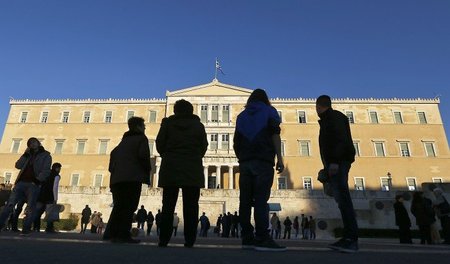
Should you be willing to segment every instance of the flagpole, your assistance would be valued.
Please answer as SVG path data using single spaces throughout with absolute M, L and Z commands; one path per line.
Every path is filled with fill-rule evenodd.
M 217 69 L 218 71 L 217 66 L 217 59 L 216 57 L 215 66 L 215 78 L 213 79 L 217 80 Z

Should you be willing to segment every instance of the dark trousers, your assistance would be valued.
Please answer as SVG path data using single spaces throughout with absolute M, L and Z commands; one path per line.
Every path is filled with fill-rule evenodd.
M 137 227 L 139 229 L 144 229 L 145 223 L 146 222 L 138 222 Z
M 38 203 L 36 207 L 35 218 L 33 225 L 33 229 L 36 231 L 40 231 L 41 223 L 41 217 L 45 211 L 46 210 L 46 206 L 47 204 L 39 202 Z M 47 221 L 46 231 L 54 231 L 54 227 L 53 222 L 51 222 Z
M 183 203 L 184 236 L 186 244 L 191 245 L 195 244 L 197 230 L 199 206 L 200 188 L 198 187 L 182 187 Z M 178 197 L 179 189 L 178 187 L 163 187 L 163 204 L 161 218 L 159 241 L 160 244 L 165 245 L 169 243 L 173 230 L 173 216 Z
M 12 213 L 9 220 L 11 225 L 11 230 L 16 231 L 18 230 L 18 220 L 19 216 L 22 212 L 25 201 L 22 201 L 17 204 Z
M 153 223 L 147 222 L 147 235 L 150 235 L 151 229 L 152 229 Z
M 286 239 L 287 236 L 287 239 L 290 239 L 291 233 L 291 229 L 289 228 L 285 228 L 284 231 L 284 235 L 283 239 Z
M 173 227 L 173 236 L 176 237 L 177 236 L 177 232 L 178 226 L 174 226 L 176 227 Z
M 431 233 L 431 229 L 430 225 L 419 225 L 419 230 L 421 242 L 421 244 L 425 244 L 425 241 L 428 244 L 432 244 Z
M 399 226 L 399 237 L 400 243 L 411 244 L 412 244 L 412 240 L 410 228 L 409 226 Z
M 256 231 L 256 237 L 259 239 L 265 239 L 269 238 L 269 207 L 267 202 L 270 196 L 271 187 L 273 183 L 274 171 L 272 164 L 270 162 L 254 160 L 239 163 L 240 173 L 240 177 L 239 181 L 240 189 L 240 201 L 239 208 L 240 222 L 242 229 L 241 234 L 243 238 L 250 238 L 254 236 L 253 232 Z M 251 216 L 252 205 L 254 208 L 254 213 L 255 227 L 253 227 L 250 220 Z
M 310 239 L 316 239 L 316 234 L 315 230 L 311 229 L 310 232 Z
M 88 223 L 86 222 L 82 222 L 81 225 L 81 232 L 79 232 L 84 234 L 87 228 Z
M 441 224 L 442 228 L 443 237 L 444 239 L 444 243 L 449 244 L 450 244 L 450 217 L 447 215 L 440 217 Z
M 331 186 L 333 193 L 334 198 L 338 205 L 341 215 L 343 223 L 344 229 L 344 238 L 356 240 L 358 239 L 358 227 L 355 213 L 352 201 L 349 190 L 348 183 L 348 174 L 352 164 L 345 162 L 339 164 L 339 170 L 337 174 L 330 176 L 330 180 Z
M 113 198 L 113 204 L 114 204 L 103 238 L 106 239 L 127 239 L 131 238 L 130 232 L 132 225 L 133 215 L 136 210 L 137 209 L 141 192 L 141 182 L 122 182 L 111 185 L 111 190 Z

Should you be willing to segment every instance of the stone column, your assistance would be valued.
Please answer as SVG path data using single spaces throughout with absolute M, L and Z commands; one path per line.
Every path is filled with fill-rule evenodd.
M 234 189 L 234 175 L 233 166 L 229 166 L 229 189 Z
M 203 188 L 208 189 L 208 174 L 209 168 L 208 166 L 204 166 L 204 181 L 205 187 Z
M 217 186 L 218 184 L 221 190 L 223 187 L 221 183 L 221 167 L 222 166 L 218 165 L 216 167 L 216 184 L 215 189 Z
M 154 180 L 154 187 L 157 188 L 158 186 L 159 176 L 160 166 L 156 165 L 156 172 Z

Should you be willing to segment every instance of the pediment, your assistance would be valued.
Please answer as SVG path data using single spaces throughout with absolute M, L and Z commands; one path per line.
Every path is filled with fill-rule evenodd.
M 215 79 L 210 83 L 205 84 L 183 89 L 179 90 L 171 91 L 166 91 L 166 96 L 174 96 L 178 97 L 193 96 L 241 96 L 248 97 L 253 90 L 245 88 L 235 86 L 222 83 Z

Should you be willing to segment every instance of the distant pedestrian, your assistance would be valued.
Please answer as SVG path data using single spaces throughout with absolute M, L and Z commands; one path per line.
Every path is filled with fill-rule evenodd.
M 110 187 L 113 198 L 113 208 L 103 237 L 104 241 L 109 239 L 114 243 L 139 243 L 140 241 L 132 238 L 130 231 L 132 227 L 133 215 L 138 206 L 142 188 L 142 184 L 150 184 L 150 175 L 151 169 L 149 143 L 148 139 L 145 134 L 145 128 L 144 119 L 139 117 L 132 117 L 128 119 L 128 126 L 129 130 L 125 132 L 120 143 L 113 149 L 110 155 L 109 171 L 111 172 L 110 183 Z
M 349 253 L 353 253 L 358 251 L 358 226 L 352 200 L 350 194 L 348 184 L 348 175 L 352 164 L 355 160 L 355 151 L 348 118 L 342 113 L 332 108 L 331 99 L 328 95 L 322 95 L 317 98 L 316 103 L 316 111 L 320 119 L 319 145 L 321 158 L 325 172 L 332 190 L 333 196 L 338 205 L 342 218 L 344 230 L 343 238 L 328 246 L 331 249 Z
M 278 219 L 276 226 L 276 239 L 281 239 L 281 221 Z
M 178 226 L 180 221 L 179 216 L 178 218 L 177 213 L 174 213 L 173 218 L 173 236 L 176 237 L 177 235 Z
M 147 217 L 146 222 L 147 220 L 147 236 L 150 236 L 154 220 L 155 220 L 155 218 L 152 213 L 152 211 L 149 211 Z
M 309 221 L 310 238 L 311 239 L 316 239 L 316 221 L 311 215 Z
M 299 223 L 299 218 L 297 215 L 294 219 L 293 223 L 293 227 L 295 234 L 295 238 L 297 238 L 299 233 L 300 224 Z
M 52 162 L 52 158 L 49 152 L 44 149 L 37 138 L 32 137 L 27 140 L 27 148 L 23 155 L 16 162 L 15 167 L 20 170 L 15 183 L 14 187 L 6 205 L 3 209 L 0 215 L 0 230 L 2 230 L 6 224 L 6 222 L 13 211 L 14 207 L 21 202 L 26 201 L 27 205 L 26 216 L 24 220 L 22 234 L 26 235 L 31 232 L 31 226 L 35 218 L 34 215 L 41 184 L 46 181 L 50 175 Z
M 145 225 L 145 223 L 147 219 L 147 212 L 144 207 L 144 205 L 141 205 L 141 207 L 138 211 L 136 215 L 137 227 L 139 229 L 143 230 Z
M 210 227 L 210 223 L 209 219 L 206 215 L 204 211 L 199 219 L 200 225 L 200 237 L 207 237 L 208 230 Z
M 434 204 L 437 214 L 438 218 L 440 219 L 444 241 L 443 243 L 446 244 L 450 244 L 450 204 L 449 202 L 444 195 L 443 190 L 440 188 L 435 188 L 433 191 L 435 195 L 436 199 Z
M 222 226 L 223 222 L 223 218 L 221 213 L 217 219 L 216 223 L 215 232 L 219 237 L 221 234 Z
M 230 236 L 231 226 L 232 217 L 230 212 L 229 212 L 223 216 L 222 221 L 223 228 L 222 237 L 224 237 L 228 238 Z
M 290 239 L 292 226 L 292 222 L 289 217 L 290 216 L 287 216 L 283 223 L 284 225 L 284 234 L 283 239 Z
M 271 235 L 272 239 L 275 238 L 277 237 L 273 235 L 276 235 L 277 226 L 279 219 L 276 213 L 273 213 L 271 219 L 270 218 L 271 230 Z
M 103 229 L 104 231 L 105 224 L 102 217 L 102 214 L 99 212 L 97 215 L 97 234 L 102 235 L 103 233 Z
M 413 199 L 411 205 L 411 213 L 415 216 L 416 220 L 416 224 L 418 225 L 420 234 L 421 244 L 432 244 L 431 230 L 431 226 L 435 221 L 435 213 L 432 207 L 432 203 L 430 199 L 423 197 L 423 192 L 416 191 L 413 195 Z
M 82 212 L 81 223 L 81 229 L 80 233 L 82 233 L 84 234 L 90 221 L 91 214 L 92 214 L 91 210 L 88 205 L 86 205 Z
M 156 215 L 155 214 L 155 219 L 156 229 L 157 235 L 159 238 L 160 233 L 161 223 L 161 211 L 159 208 L 158 211 Z
M 265 91 L 261 89 L 257 89 L 252 92 L 247 101 L 245 108 L 238 116 L 236 122 L 236 127 L 234 135 L 234 150 L 239 162 L 240 178 L 239 177 L 240 194 L 239 213 L 240 219 L 242 243 L 242 249 L 254 249 L 262 251 L 286 251 L 285 247 L 279 245 L 273 240 L 269 234 L 269 207 L 267 202 L 269 198 L 274 177 L 274 166 L 279 174 L 284 170 L 283 159 L 281 152 L 281 140 L 280 136 L 281 130 L 280 125 L 281 121 L 278 112 L 271 104 Z M 253 215 L 255 223 L 255 227 L 251 224 L 252 206 L 255 209 Z M 275 155 L 278 160 L 275 165 Z
M 304 239 L 307 240 L 309 239 L 310 233 L 309 221 L 308 217 L 305 217 L 304 229 L 305 237 Z
M 205 184 L 204 175 L 203 158 L 207 150 L 208 142 L 205 128 L 198 116 L 193 114 L 193 107 L 191 103 L 185 100 L 177 100 L 174 106 L 174 115 L 163 119 L 156 140 L 156 145 L 158 152 L 162 158 L 159 174 L 159 187 L 163 188 L 162 226 L 158 245 L 165 248 L 171 239 L 171 224 L 180 188 L 182 189 L 183 201 L 183 214 L 185 246 L 189 248 L 193 247 L 196 240 L 199 214 L 199 206 L 200 188 L 203 188 Z
M 306 237 L 305 231 L 306 223 L 306 218 L 304 214 L 301 214 L 301 223 L 300 225 L 301 229 L 302 239 L 305 239 Z
M 239 217 L 237 211 L 236 212 L 235 210 L 234 215 L 232 215 L 231 228 L 231 236 L 234 237 L 239 238 Z
M 411 232 L 410 228 L 411 226 L 411 222 L 407 211 L 403 203 L 404 201 L 403 195 L 396 195 L 395 200 L 396 198 L 396 202 L 394 203 L 395 221 L 396 224 L 399 228 L 399 237 L 400 243 L 411 244 L 412 244 Z
M 90 232 L 94 234 L 97 233 L 97 228 L 96 221 L 95 219 L 97 215 L 97 211 L 94 211 L 90 218 L 90 226 L 91 224 Z

